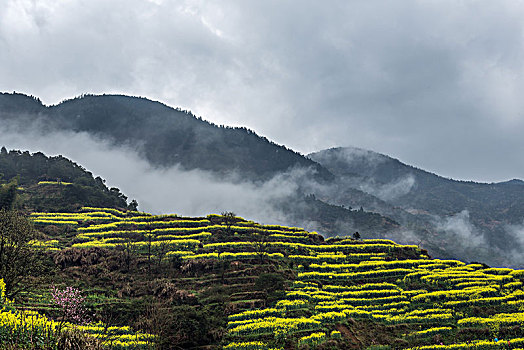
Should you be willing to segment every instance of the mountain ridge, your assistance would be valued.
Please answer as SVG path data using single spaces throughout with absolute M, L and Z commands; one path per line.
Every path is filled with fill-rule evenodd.
M 360 229 L 345 219 L 337 220 L 336 212 L 345 218 L 356 217 L 360 210 L 369 213 L 369 221 L 379 225 L 365 226 L 370 239 L 391 229 L 389 234 L 405 243 L 424 242 L 435 256 L 474 259 L 479 253 L 490 264 L 511 264 L 507 252 L 513 257 L 520 245 L 516 230 L 524 218 L 523 190 L 522 181 L 517 179 L 495 184 L 453 180 L 403 163 L 396 159 L 371 151 L 355 148 L 343 157 L 342 148 L 319 151 L 306 156 L 270 141 L 245 128 L 220 127 L 195 116 L 191 112 L 173 108 L 162 103 L 123 95 L 86 95 L 71 99 L 52 106 L 44 106 L 38 98 L 17 94 L 0 94 L 0 120 L 9 123 L 22 121 L 21 130 L 36 121 L 47 130 L 85 132 L 116 145 L 133 149 L 143 158 L 156 167 L 168 167 L 178 163 L 184 169 L 199 169 L 212 172 L 217 179 L 232 179 L 231 175 L 257 186 L 285 173 L 296 186 L 293 195 L 289 196 L 286 203 L 272 203 L 275 207 L 291 209 L 290 216 L 301 220 L 310 215 L 323 219 L 324 234 L 328 236 Z M 295 178 L 291 173 L 297 168 L 312 169 L 303 176 Z M 482 246 L 468 246 L 472 238 L 482 237 Z M 306 207 L 291 205 L 296 200 Z M 373 214 L 382 215 L 379 221 Z
M 490 185 L 497 184 L 520 185 L 524 185 L 524 180 L 515 178 L 504 181 L 493 182 L 455 179 L 451 177 L 447 177 L 406 163 L 397 158 L 375 151 L 353 146 L 341 146 L 339 147 L 333 147 L 309 153 L 305 156 L 313 160 L 323 153 L 349 150 L 353 153 L 360 153 L 361 155 L 365 155 L 376 158 L 377 157 L 385 161 L 389 161 L 397 164 L 403 167 L 406 167 L 415 171 L 421 172 L 431 176 L 434 176 L 441 180 L 454 182 L 455 183 L 469 183 Z
M 482 183 L 449 179 L 403 163 L 396 159 L 374 152 L 351 148 L 333 148 L 308 155 L 314 160 L 318 162 L 335 174 L 341 179 L 338 187 L 352 187 L 375 194 L 381 199 L 381 189 L 400 184 L 406 179 L 405 188 L 394 196 L 382 199 L 388 204 L 428 221 L 428 223 L 436 222 L 435 226 L 449 227 L 448 222 L 454 218 L 459 218 L 468 234 L 482 238 L 486 246 L 506 251 L 520 245 L 519 236 L 508 230 L 508 226 L 521 224 L 524 216 L 524 187 L 520 186 L 521 180 L 517 179 L 499 183 Z M 339 198 L 336 203 L 344 202 Z M 466 226 L 472 224 L 471 228 Z
M 116 145 L 133 146 L 153 165 L 161 167 L 179 164 L 188 170 L 197 168 L 212 171 L 224 175 L 235 172 L 258 181 L 269 179 L 276 174 L 296 166 L 313 168 L 318 180 L 331 180 L 333 175 L 313 161 L 286 147 L 275 143 L 249 129 L 241 127 L 222 127 L 194 116 L 191 112 L 170 107 L 162 103 L 143 98 L 120 95 L 88 95 L 66 100 L 53 106 L 45 106 L 36 98 L 24 95 L 1 93 L 0 98 L 0 110 L 3 119 L 14 121 L 22 117 L 24 122 L 38 120 L 50 129 L 91 133 L 108 139 Z M 20 106 L 20 110 L 16 112 L 16 106 Z

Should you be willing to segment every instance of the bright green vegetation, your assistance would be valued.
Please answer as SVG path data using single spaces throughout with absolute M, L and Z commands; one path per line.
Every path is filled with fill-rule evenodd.
M 146 299 L 150 306 L 138 308 L 148 322 L 134 324 L 140 332 L 152 334 L 159 348 L 181 347 L 186 348 L 210 345 L 226 349 L 365 348 L 381 345 L 385 348 L 462 349 L 501 349 L 509 343 L 514 347 L 524 347 L 524 270 L 492 268 L 476 263 L 468 264 L 460 261 L 431 259 L 417 246 L 400 245 L 388 239 L 358 240 L 342 237 L 325 240 L 319 235 L 296 228 L 260 225 L 240 218 L 217 215 L 195 218 L 167 215 L 158 216 L 132 211 L 85 207 L 74 213 L 32 213 L 31 218 L 41 230 L 56 235 L 33 244 L 47 251 L 60 267 L 62 279 L 71 274 L 83 276 L 82 268 L 100 276 L 85 276 L 85 286 L 91 288 L 94 308 L 115 307 L 122 326 L 136 316 L 126 305 L 142 305 Z M 107 270 L 113 256 L 121 264 L 105 276 L 100 262 L 103 256 Z M 74 256 L 95 256 L 88 264 L 74 263 Z M 167 323 L 154 327 L 162 319 L 168 319 Z

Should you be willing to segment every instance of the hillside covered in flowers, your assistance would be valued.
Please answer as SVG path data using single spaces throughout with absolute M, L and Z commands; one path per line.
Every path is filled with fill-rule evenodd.
M 47 261 L 49 271 L 46 278 L 34 278 L 11 302 L 3 296 L 2 327 L 0 341 L 11 342 L 15 339 L 47 339 L 59 328 L 81 333 L 95 340 L 100 347 L 161 349 L 205 347 L 231 349 L 500 349 L 524 347 L 522 324 L 524 317 L 524 271 L 490 267 L 481 263 L 432 259 L 418 246 L 400 245 L 390 240 L 337 237 L 328 239 L 300 228 L 258 224 L 230 213 L 214 214 L 203 217 L 184 217 L 173 214 L 156 216 L 147 213 L 109 208 L 84 207 L 76 212 L 32 212 L 29 218 L 41 234 L 31 244 Z M 89 319 L 81 322 L 72 318 L 65 322 L 63 310 L 56 300 L 57 290 L 64 291 L 77 290 Z

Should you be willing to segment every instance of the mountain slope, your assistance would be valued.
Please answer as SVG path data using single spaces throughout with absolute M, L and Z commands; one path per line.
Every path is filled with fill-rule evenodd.
M 296 167 L 312 168 L 318 179 L 329 180 L 334 177 L 328 171 L 309 159 L 283 146 L 275 144 L 245 128 L 220 127 L 196 117 L 188 111 L 172 108 L 160 103 L 141 98 L 117 95 L 85 96 L 65 101 L 55 106 L 49 107 L 43 105 L 35 98 L 18 94 L 5 94 L 0 94 L 0 119 L 24 123 L 37 121 L 50 130 L 69 130 L 79 132 L 86 132 L 116 144 L 135 148 L 153 165 L 159 167 L 168 167 L 179 163 L 184 169 L 199 169 L 212 171 L 224 175 L 235 174 L 255 180 L 266 180 L 277 174 Z
M 172 108 L 160 103 L 141 98 L 111 95 L 78 97 L 50 107 L 45 106 L 36 98 L 19 94 L 5 94 L 0 94 L 0 122 L 15 124 L 22 130 L 34 125 L 43 132 L 58 131 L 83 132 L 116 145 L 134 149 L 155 167 L 166 168 L 176 165 L 188 170 L 197 169 L 213 172 L 215 178 L 231 182 L 241 181 L 257 184 L 283 174 L 299 185 L 294 194 L 273 205 L 293 224 L 297 224 L 305 218 L 311 223 L 311 228 L 328 235 L 358 231 L 368 236 L 386 232 L 399 225 L 395 221 L 377 214 L 354 211 L 317 200 L 307 200 L 311 191 L 302 186 L 302 182 L 331 183 L 335 177 L 319 164 L 283 146 L 277 145 L 245 128 L 220 127 L 196 117 L 189 112 Z M 294 173 L 295 169 L 308 169 L 302 179 L 295 179 Z
M 388 201 L 407 207 L 412 206 L 416 209 L 421 209 L 444 215 L 455 213 L 465 208 L 477 210 L 484 208 L 495 210 L 501 207 L 505 208 L 520 204 L 524 189 L 524 183 L 520 180 L 515 180 L 499 183 L 479 183 L 468 181 L 459 181 L 445 178 L 403 163 L 396 159 L 371 151 L 348 147 L 346 148 L 335 148 L 310 154 L 310 158 L 318 162 L 338 176 L 350 179 L 357 179 L 364 190 L 368 184 L 371 191 Z M 381 186 L 401 183 L 395 194 L 395 188 L 388 194 L 381 190 Z M 517 219 L 512 216 L 511 220 Z
M 480 184 L 447 179 L 402 163 L 396 159 L 361 149 L 335 149 L 318 152 L 305 157 L 282 146 L 277 145 L 245 128 L 220 127 L 195 117 L 190 113 L 142 98 L 111 95 L 78 97 L 50 107 L 45 106 L 36 98 L 19 94 L 0 94 L 0 122 L 9 125 L 17 124 L 20 131 L 35 126 L 42 132 L 51 131 L 84 132 L 95 138 L 133 150 L 157 168 L 169 168 L 175 165 L 185 170 L 198 169 L 211 172 L 214 179 L 232 184 L 243 182 L 255 187 L 285 178 L 292 188 L 286 198 L 271 202 L 272 221 L 297 225 L 307 219 L 309 228 L 330 236 L 358 231 L 365 237 L 384 235 L 405 243 L 422 243 L 436 256 L 471 260 L 484 259 L 490 264 L 517 266 L 524 265 L 519 234 L 522 230 L 524 182 L 517 180 L 496 184 Z
M 318 162 L 328 169 L 340 179 L 339 187 L 355 188 L 377 196 L 390 205 L 397 207 L 408 213 L 415 214 L 409 220 L 417 217 L 439 226 L 446 226 L 453 218 L 464 219 L 461 223 L 467 225 L 462 229 L 469 229 L 469 233 L 483 242 L 487 246 L 508 251 L 520 246 L 519 238 L 507 230 L 508 226 L 521 224 L 524 216 L 524 182 L 516 180 L 499 183 L 480 183 L 452 180 L 405 164 L 396 159 L 371 151 L 355 148 L 334 148 L 310 154 L 310 158 Z M 467 227 L 470 222 L 472 227 Z
M 299 228 L 259 224 L 236 216 L 211 214 L 204 217 L 183 217 L 172 214 L 155 216 L 149 214 L 100 208 L 84 208 L 78 213 L 35 213 L 30 215 L 39 229 L 46 231 L 50 216 L 56 222 L 77 222 L 67 234 L 57 233 L 53 242 L 41 245 L 55 248 L 49 252 L 56 272 L 49 277 L 51 281 L 77 286 L 88 292 L 98 320 L 110 327 L 117 319 L 120 326 L 132 326 L 137 332 L 156 335 L 149 340 L 155 344 L 134 345 L 128 336 L 129 349 L 190 349 L 363 349 L 494 349 L 521 348 L 524 344 L 523 314 L 524 296 L 524 271 L 453 260 L 430 259 L 426 251 L 414 245 L 401 245 L 385 239 L 361 240 L 344 237 L 327 239 Z M 52 303 L 47 282 L 39 286 L 26 301 L 17 303 L 52 315 Z M 11 333 L 7 322 L 3 334 Z M 104 339 L 105 328 L 99 336 Z

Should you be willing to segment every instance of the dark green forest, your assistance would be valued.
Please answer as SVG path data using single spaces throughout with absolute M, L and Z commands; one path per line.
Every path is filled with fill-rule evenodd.
M 15 207 L 29 211 L 72 211 L 84 206 L 114 207 L 136 209 L 136 203 L 132 201 L 128 204 L 126 196 L 117 188 L 108 188 L 102 178 L 98 177 L 94 178 L 92 174 L 82 167 L 62 156 L 48 157 L 39 152 L 32 154 L 27 151 L 23 152 L 15 150 L 9 151 L 3 146 L 0 152 L 0 180 L 2 184 L 0 202 L 5 203 L 2 207 Z M 17 193 L 16 202 L 14 199 Z

